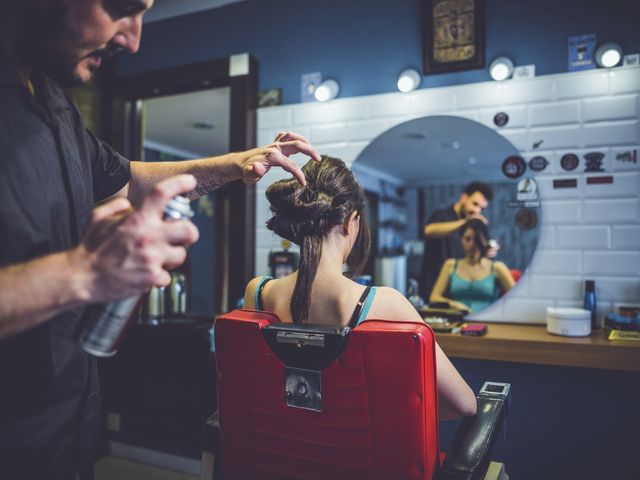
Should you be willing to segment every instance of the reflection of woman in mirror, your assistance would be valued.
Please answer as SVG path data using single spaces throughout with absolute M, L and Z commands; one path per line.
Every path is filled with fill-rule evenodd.
M 270 186 L 266 193 L 273 215 L 267 223 L 269 229 L 300 246 L 300 262 L 298 271 L 282 278 L 258 277 L 249 282 L 245 294 L 245 308 L 263 310 L 274 313 L 284 322 L 350 326 L 354 328 L 368 318 L 424 324 L 423 320 L 406 298 L 399 291 L 386 287 L 365 287 L 352 280 L 363 268 L 367 260 L 369 245 L 369 232 L 362 213 L 365 205 L 365 195 L 351 172 L 340 159 L 324 156 L 321 162 L 308 162 L 303 168 L 307 184 L 303 187 L 295 179 L 278 181 Z M 474 394 L 436 343 L 436 360 L 440 419 L 447 419 L 476 414 L 476 403 Z M 349 268 L 347 274 L 342 273 L 345 262 Z
M 465 257 L 458 259 L 450 258 L 445 261 L 430 296 L 430 302 L 447 302 L 454 308 L 473 312 L 477 312 L 491 305 L 500 296 L 500 291 L 505 292 L 512 288 L 514 284 L 513 277 L 504 262 L 490 260 L 487 255 L 489 248 L 489 234 L 488 229 L 484 222 L 478 219 L 471 219 L 461 230 L 461 242 Z M 448 290 L 448 297 L 444 296 Z

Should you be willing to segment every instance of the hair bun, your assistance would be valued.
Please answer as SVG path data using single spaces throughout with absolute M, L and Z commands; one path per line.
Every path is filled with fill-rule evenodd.
M 267 196 L 271 205 L 273 216 L 267 223 L 267 227 L 279 235 L 297 244 L 306 236 L 323 236 L 334 226 L 341 223 L 348 212 L 344 212 L 346 205 L 337 198 L 317 188 L 312 182 L 308 182 L 306 186 L 301 186 L 295 180 L 291 180 L 291 184 L 279 190 L 277 194 L 273 191 L 268 191 Z
M 364 197 L 361 190 L 342 161 L 331 157 L 324 157 L 321 162 L 310 161 L 302 168 L 307 182 L 304 187 L 294 179 L 282 180 L 271 185 L 266 192 L 273 216 L 267 223 L 267 227 L 279 235 L 299 245 L 305 236 L 323 237 L 335 226 L 343 223 L 351 212 L 364 208 Z M 348 176 L 342 177 L 346 171 Z

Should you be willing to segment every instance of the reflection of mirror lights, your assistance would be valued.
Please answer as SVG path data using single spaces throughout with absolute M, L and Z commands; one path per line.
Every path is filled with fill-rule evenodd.
M 507 57 L 498 57 L 492 61 L 489 68 L 489 72 L 492 79 L 497 81 L 501 81 L 510 78 L 513 72 L 514 66 L 513 62 Z
M 336 98 L 339 92 L 339 86 L 337 82 L 332 79 L 326 79 L 317 87 L 314 94 L 317 101 L 324 102 Z
M 622 48 L 618 44 L 611 42 L 602 45 L 598 48 L 596 52 L 595 57 L 596 62 L 600 67 L 609 68 L 616 66 L 620 61 L 622 57 Z
M 398 89 L 402 92 L 409 92 L 414 90 L 418 88 L 421 82 L 421 77 L 419 73 L 414 69 L 407 69 L 402 71 L 398 78 L 397 85 Z

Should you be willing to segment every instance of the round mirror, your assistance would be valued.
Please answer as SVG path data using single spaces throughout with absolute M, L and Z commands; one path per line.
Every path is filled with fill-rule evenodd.
M 540 203 L 535 181 L 529 169 L 538 168 L 534 163 L 528 166 L 511 143 L 491 128 L 469 119 L 451 116 L 429 116 L 408 121 L 393 127 L 374 139 L 362 152 L 353 164 L 353 170 L 367 194 L 368 204 L 366 214 L 372 233 L 372 257 L 366 273 L 373 275 L 375 284 L 392 286 L 409 296 L 418 292 L 426 302 L 433 301 L 432 293 L 447 259 L 457 259 L 446 263 L 449 269 L 445 284 L 440 286 L 441 297 L 456 300 L 453 295 L 461 294 L 455 278 L 463 282 L 465 301 L 471 314 L 483 310 L 506 294 L 503 272 L 507 271 L 516 284 L 534 254 L 540 232 Z M 468 219 L 475 217 L 488 227 L 488 233 L 475 230 L 464 239 L 465 231 L 471 229 Z M 465 187 L 477 182 L 490 188 L 489 193 L 465 192 Z M 470 300 L 476 294 L 485 296 L 481 302 Z M 444 232 L 437 229 L 445 222 L 449 222 Z

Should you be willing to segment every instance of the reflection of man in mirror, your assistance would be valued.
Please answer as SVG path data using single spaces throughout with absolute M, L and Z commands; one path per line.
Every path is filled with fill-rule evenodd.
M 493 197 L 493 192 L 490 185 L 480 182 L 473 182 L 465 186 L 457 202 L 449 207 L 433 211 L 426 224 L 423 231 L 424 237 L 424 249 L 420 290 L 424 299 L 428 301 L 432 290 L 444 261 L 449 258 L 462 258 L 464 254 L 458 230 L 463 227 L 469 219 L 478 218 L 488 225 L 488 221 L 482 213 L 488 206 Z M 489 257 L 495 256 L 496 248 L 489 250 Z

